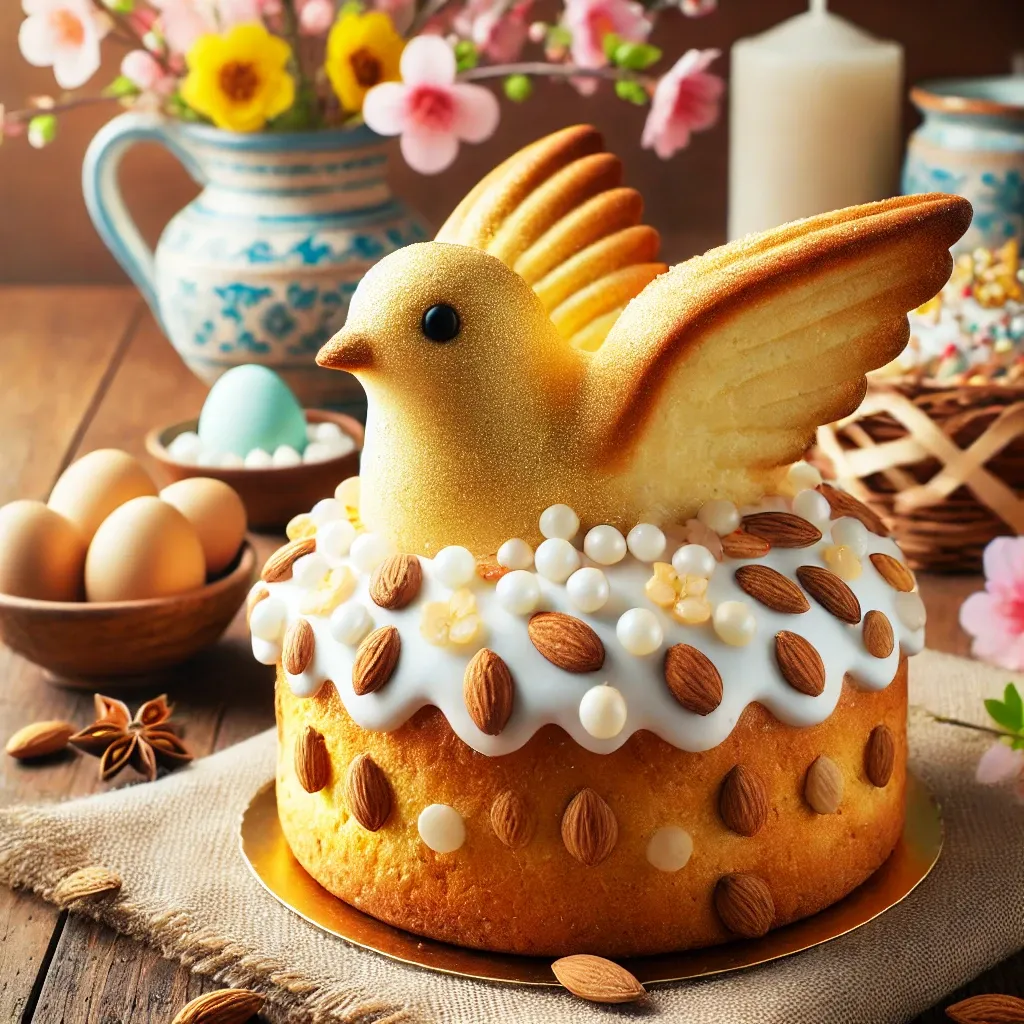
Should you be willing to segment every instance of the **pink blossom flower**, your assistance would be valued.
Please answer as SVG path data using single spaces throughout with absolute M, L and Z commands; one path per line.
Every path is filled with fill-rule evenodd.
M 391 19 L 396 31 L 401 35 L 405 34 L 413 24 L 416 11 L 416 0 L 374 0 L 372 8 L 387 14 Z
M 985 785 L 997 785 L 1020 778 L 1024 772 L 1024 751 L 1013 749 L 1005 743 L 997 741 L 990 746 L 982 756 L 976 770 L 976 782 Z
M 511 8 L 504 0 L 469 0 L 458 13 L 453 24 L 456 31 L 471 40 L 477 47 L 479 51 L 496 63 L 514 62 L 519 56 L 528 37 L 529 25 L 527 20 L 532 0 L 513 4 Z
M 681 57 L 657 84 L 642 135 L 642 148 L 654 150 L 661 159 L 668 159 L 677 151 L 687 146 L 692 132 L 709 128 L 717 121 L 724 82 L 719 77 L 707 73 L 707 68 L 721 53 L 716 49 L 702 50 L 691 49 Z
M 456 82 L 456 60 L 451 46 L 439 36 L 418 36 L 409 42 L 402 54 L 400 66 L 402 82 L 386 82 L 372 88 L 367 94 L 363 109 L 364 120 L 370 128 L 382 135 L 400 135 L 402 156 L 412 168 L 423 174 L 439 173 L 455 160 L 460 142 L 478 143 L 492 135 L 497 126 L 500 114 L 498 101 L 493 94 L 481 86 Z
M 298 15 L 299 29 L 305 35 L 315 36 L 327 34 L 334 20 L 334 5 L 331 0 L 306 0 L 299 9 Z
M 27 17 L 20 27 L 18 41 L 21 52 L 27 62 L 35 67 L 52 67 L 56 81 L 62 89 L 73 90 L 85 84 L 100 67 L 100 42 L 109 29 L 109 24 L 88 0 L 22 0 L 23 9 Z
M 126 54 L 122 60 L 120 71 L 123 76 L 128 79 L 139 89 L 143 91 L 161 91 L 165 79 L 168 78 L 160 64 L 152 54 L 144 50 L 133 50 Z
M 964 630 L 974 637 L 972 652 L 975 656 L 1014 671 L 1024 670 L 1024 537 L 1001 537 L 990 542 L 984 553 L 985 590 L 970 596 L 960 608 L 960 623 Z
M 614 34 L 624 41 L 633 42 L 644 42 L 651 29 L 651 23 L 640 4 L 629 0 L 566 0 L 563 22 L 572 37 L 570 52 L 573 63 L 582 68 L 598 68 L 606 66 L 608 61 L 603 48 L 605 35 Z
M 717 0 L 681 0 L 680 8 L 685 16 L 692 17 L 701 17 L 711 13 L 717 9 Z
M 200 35 L 223 32 L 239 24 L 262 20 L 264 14 L 270 15 L 278 4 L 277 0 L 152 0 L 152 4 L 160 11 L 163 35 L 171 49 L 178 53 L 185 54 Z

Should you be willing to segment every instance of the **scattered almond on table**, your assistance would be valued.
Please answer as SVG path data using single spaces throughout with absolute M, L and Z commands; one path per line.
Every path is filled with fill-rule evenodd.
M 564 957 L 552 963 L 552 970 L 559 982 L 571 993 L 587 1001 L 612 1004 L 638 1001 L 646 996 L 646 991 L 640 983 L 629 971 L 612 961 L 593 955 L 582 954 Z
M 946 1015 L 957 1024 L 1024 1024 L 1024 1000 L 1013 996 L 997 994 L 986 994 L 969 998 L 952 1005 L 946 1009 Z
M 7 742 L 5 749 L 7 754 L 19 760 L 30 760 L 43 757 L 65 749 L 71 736 L 75 731 L 74 726 L 62 721 L 41 721 L 27 725 L 13 734 Z
M 122 880 L 115 872 L 101 865 L 95 865 L 80 869 L 67 876 L 58 883 L 54 890 L 53 901 L 59 908 L 66 909 L 74 904 L 84 901 L 98 902 L 104 900 L 111 899 L 119 893 L 122 886 Z
M 202 995 L 186 1004 L 173 1019 L 172 1024 L 242 1024 L 259 1012 L 265 1000 L 263 996 L 250 991 L 239 989 L 223 989 Z

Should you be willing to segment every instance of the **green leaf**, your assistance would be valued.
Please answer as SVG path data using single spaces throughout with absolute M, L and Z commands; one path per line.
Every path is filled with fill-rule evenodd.
M 642 71 L 658 61 L 662 55 L 662 51 L 657 47 L 647 44 L 641 43 L 623 42 L 614 50 L 609 59 L 616 65 L 628 70 Z
M 1013 739 L 1011 743 L 1011 749 L 1016 750 L 1024 750 L 1024 737 L 1018 737 Z
M 506 97 L 514 102 L 524 102 L 532 95 L 533 85 L 529 77 L 522 74 L 515 74 L 507 77 L 504 81 L 504 90 Z
M 131 14 L 135 9 L 135 5 L 134 0 L 104 0 L 104 5 L 111 11 L 116 14 L 123 15 Z
M 619 98 L 627 102 L 640 106 L 645 105 L 648 101 L 648 95 L 646 91 L 639 83 L 632 80 L 625 79 L 616 82 L 615 88 L 616 94 Z
M 614 63 L 614 56 L 616 52 L 623 44 L 621 38 L 614 33 L 607 33 L 602 40 L 602 46 L 605 57 L 610 61 Z
M 454 51 L 457 63 L 457 71 L 462 72 L 473 68 L 477 66 L 479 59 L 479 53 L 475 44 L 469 40 L 460 40 L 455 44 Z
M 129 79 L 122 75 L 116 78 L 107 86 L 102 91 L 103 96 L 121 99 L 138 95 L 140 91 L 136 85 Z
M 570 46 L 572 41 L 572 34 L 565 26 L 558 24 L 553 24 L 548 27 L 545 42 L 547 47 L 558 48 L 564 48 Z
M 168 109 L 173 115 L 180 120 L 194 123 L 207 121 L 206 119 L 185 102 L 179 92 L 175 92 L 168 100 Z
M 1006 684 L 1003 702 L 1005 706 L 1016 721 L 1016 725 L 1011 727 L 1013 730 L 1018 732 L 1024 729 L 1024 701 L 1013 682 Z
M 1011 710 L 1001 701 L 994 699 L 985 699 L 984 704 L 986 710 L 992 719 L 999 725 L 1012 732 L 1017 732 L 1016 717 Z

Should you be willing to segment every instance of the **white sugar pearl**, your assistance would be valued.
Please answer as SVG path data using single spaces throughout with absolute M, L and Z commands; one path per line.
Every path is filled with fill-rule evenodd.
M 648 862 L 658 870 L 665 872 L 675 872 L 686 866 L 693 852 L 693 841 L 691 835 L 685 830 L 677 826 L 667 826 L 657 830 L 652 836 L 647 845 L 646 854 Z
M 272 457 L 272 463 L 275 468 L 284 468 L 297 466 L 302 464 L 302 457 L 296 449 L 287 445 L 281 445 L 276 448 Z
M 582 612 L 591 613 L 598 611 L 608 602 L 610 590 L 606 576 L 601 570 L 594 567 L 586 567 L 577 570 L 566 581 L 567 596 L 574 606 Z
M 756 632 L 756 619 L 750 607 L 743 601 L 723 601 L 714 610 L 712 619 L 716 634 L 727 644 L 738 647 L 747 645 L 753 638 Z
M 790 466 L 786 475 L 787 492 L 793 495 L 805 489 L 816 489 L 822 482 L 822 476 L 818 469 L 809 463 L 801 461 Z
M 280 641 L 283 635 L 287 616 L 287 607 L 282 599 L 270 596 L 257 603 L 253 608 L 250 617 L 249 627 L 252 636 L 269 643 L 276 643 Z
M 348 520 L 333 520 L 318 528 L 316 535 L 316 550 L 326 558 L 329 564 L 335 564 L 349 553 L 352 543 L 356 536 L 356 530 Z
M 330 445 L 317 441 L 311 441 L 305 448 L 302 454 L 302 461 L 306 464 L 322 462 L 326 461 L 335 457 L 334 452 Z
M 314 589 L 322 582 L 329 570 L 329 566 L 325 557 L 318 552 L 314 551 L 295 560 L 292 567 L 292 580 L 299 587 L 303 589 Z
M 591 688 L 584 694 L 579 707 L 579 715 L 581 723 L 588 734 L 598 739 L 610 739 L 618 735 L 625 725 L 627 716 L 626 702 L 619 690 L 607 685 L 599 685 Z
M 334 497 L 348 507 L 358 508 L 360 497 L 360 478 L 357 476 L 347 478 L 337 485 Z
M 365 637 L 372 627 L 373 621 L 367 609 L 357 601 L 350 601 L 336 608 L 331 614 L 328 626 L 331 636 L 339 643 L 354 647 Z
M 350 453 L 356 449 L 356 443 L 352 438 L 345 434 L 341 434 L 339 437 L 326 440 L 321 439 L 318 443 L 324 445 L 330 454 L 329 458 L 340 458 Z
M 527 542 L 517 538 L 513 538 L 502 544 L 497 551 L 497 560 L 499 565 L 514 570 L 526 570 L 532 566 L 534 557 L 533 550 Z
M 197 455 L 194 465 L 203 468 L 214 468 L 218 466 L 220 462 L 220 456 L 216 453 L 204 450 Z
M 816 490 L 810 489 L 804 489 L 795 495 L 793 502 L 793 513 L 815 524 L 821 524 L 828 521 L 831 513 L 831 508 L 826 498 Z
M 307 422 L 306 429 L 306 435 L 307 443 L 311 443 L 317 441 L 317 425 L 312 423 Z
M 476 562 L 472 553 L 464 547 L 458 546 L 448 546 L 438 551 L 433 560 L 433 575 L 446 586 L 452 589 L 457 589 L 466 585 L 474 578 L 476 567 Z
M 831 530 L 832 539 L 835 544 L 848 547 L 858 558 L 862 558 L 867 554 L 869 537 L 868 531 L 860 520 L 850 517 L 844 517 L 834 523 Z
M 709 579 L 713 574 L 717 565 L 717 561 L 711 551 L 703 545 L 695 544 L 687 544 L 677 550 L 672 558 L 672 566 L 678 576 L 694 575 Z
M 663 640 L 663 628 L 656 614 L 648 609 L 634 608 L 625 612 L 619 619 L 616 625 L 616 634 L 621 644 L 628 653 L 638 656 L 648 655 L 659 648 Z
M 716 499 L 705 503 L 698 512 L 697 519 L 720 536 L 724 536 L 736 530 L 740 524 L 740 514 L 734 503 L 726 500 Z
M 909 629 L 915 631 L 923 628 L 926 622 L 926 611 L 925 606 L 918 592 L 900 592 L 895 595 L 895 608 L 897 616 L 903 625 Z
M 253 636 L 251 640 L 253 656 L 258 663 L 265 665 L 274 665 L 280 660 L 281 654 L 281 647 L 279 643 L 272 642 Z
M 578 516 L 574 510 L 565 504 L 555 504 L 544 510 L 540 517 L 539 524 L 541 534 L 546 538 L 570 540 L 575 536 L 579 529 L 580 521 Z
M 219 468 L 234 469 L 244 468 L 244 459 L 240 456 L 233 452 L 227 452 L 221 454 L 218 458 L 216 463 Z
M 443 804 L 432 804 L 425 808 L 419 815 L 417 824 L 420 837 L 429 848 L 438 853 L 450 853 L 460 848 L 465 840 L 465 824 L 460 814 L 451 806 Z
M 185 431 L 176 436 L 167 447 L 167 452 L 175 461 L 186 464 L 194 464 L 198 459 L 203 449 L 202 443 L 197 433 L 193 431 Z
M 314 524 L 319 527 L 333 521 L 346 519 L 346 512 L 343 504 L 334 498 L 326 498 L 319 501 L 314 505 L 309 514 Z
M 271 454 L 262 448 L 256 448 L 249 451 L 243 460 L 245 468 L 259 469 L 270 468 L 273 464 L 273 458 Z
M 666 538 L 662 530 L 653 524 L 642 523 L 633 527 L 629 532 L 626 538 L 627 545 L 630 552 L 637 560 L 644 562 L 653 562 L 661 557 L 666 547 Z
M 535 563 L 538 574 L 555 583 L 562 583 L 579 567 L 580 561 L 579 553 L 568 540 L 560 538 L 550 538 L 540 544 L 535 553 Z
M 529 614 L 536 610 L 541 598 L 540 586 L 534 574 L 524 570 L 515 570 L 506 574 L 497 581 L 495 594 L 499 604 L 509 612 L 519 615 Z
M 627 551 L 626 539 L 618 529 L 609 525 L 601 525 L 592 528 L 586 535 L 584 542 L 584 550 L 588 557 L 602 565 L 610 565 L 618 563 L 625 555 Z
M 328 443 L 346 437 L 338 424 L 330 421 L 326 421 L 315 424 L 311 424 L 309 428 L 313 431 L 313 435 L 312 439 L 324 443 Z
M 365 533 L 357 536 L 351 543 L 350 556 L 357 569 L 365 573 L 371 572 L 386 558 L 395 553 L 393 545 L 383 536 L 372 533 Z

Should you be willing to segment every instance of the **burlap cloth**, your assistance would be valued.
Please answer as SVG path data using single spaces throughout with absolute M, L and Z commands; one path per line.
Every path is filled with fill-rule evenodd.
M 237 842 L 238 819 L 250 796 L 273 775 L 275 736 L 269 731 L 153 784 L 134 785 L 93 797 L 48 806 L 13 808 L 0 812 L 0 879 L 11 885 L 30 887 L 46 898 L 60 879 L 79 867 L 103 863 L 125 880 L 120 900 L 94 911 L 97 918 L 226 983 L 255 989 L 267 994 L 266 1014 L 273 1020 L 416 1021 L 474 1024 L 481 1022 L 601 1022 L 640 1015 L 695 1024 L 819 1024 L 891 1024 L 911 1018 L 962 984 L 1024 946 L 1024 809 L 1008 791 L 976 785 L 972 773 L 987 740 L 974 732 L 937 723 L 918 711 L 911 718 L 912 766 L 942 803 L 947 842 L 938 868 L 911 897 L 869 925 L 832 943 L 774 963 L 701 982 L 654 987 L 646 1009 L 611 1008 L 587 1005 L 561 991 L 486 984 L 403 966 L 324 934 L 291 913 L 261 889 L 242 861 Z M 928 651 L 912 662 L 911 701 L 936 712 L 983 723 L 982 697 L 1000 694 L 1009 674 Z

